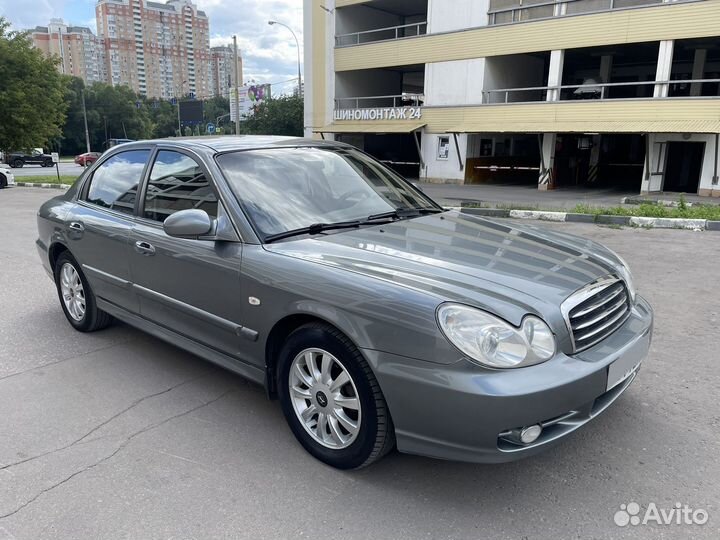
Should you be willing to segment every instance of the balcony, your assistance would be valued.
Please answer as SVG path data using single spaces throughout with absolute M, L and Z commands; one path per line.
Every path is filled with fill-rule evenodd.
M 403 93 L 399 95 L 369 96 L 337 98 L 335 98 L 335 110 L 349 109 L 382 108 L 421 107 L 424 103 L 424 95 L 420 94 Z
M 631 8 L 654 6 L 665 3 L 663 0 L 563 0 L 559 1 L 539 0 L 490 0 L 488 15 L 488 25 L 509 24 L 572 15 L 596 13 Z M 674 4 L 682 2 L 697 2 L 706 0 L 674 0 Z
M 426 35 L 428 27 L 427 21 L 428 15 L 427 6 L 428 0 L 373 0 L 366 3 L 338 8 L 336 14 L 336 34 L 335 41 L 336 47 L 346 47 L 384 41 L 392 41 L 401 39 Z

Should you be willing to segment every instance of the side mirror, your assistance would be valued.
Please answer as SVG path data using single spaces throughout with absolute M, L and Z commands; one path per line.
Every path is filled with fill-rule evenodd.
M 163 228 L 165 232 L 168 236 L 180 238 L 197 238 L 203 236 L 209 236 L 213 234 L 215 225 L 215 221 L 203 210 L 195 209 L 188 209 L 176 212 L 172 214 L 164 221 Z

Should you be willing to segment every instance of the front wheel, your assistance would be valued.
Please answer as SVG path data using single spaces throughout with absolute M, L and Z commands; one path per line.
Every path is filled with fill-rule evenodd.
M 47 160 L 43 162 L 42 166 L 48 168 L 53 166 L 54 165 L 53 161 L 49 160 Z
M 0 174 L 0 189 L 2 189 L 6 188 L 8 184 L 7 179 L 4 174 Z
M 291 334 L 281 352 L 279 360 L 278 385 L 279 395 L 284 414 L 295 436 L 307 451 L 319 460 L 339 469 L 356 469 L 369 465 L 382 457 L 395 446 L 394 427 L 383 395 L 371 369 L 361 354 L 348 338 L 331 326 L 321 323 L 311 323 L 301 327 Z
M 97 307 L 94 295 L 79 265 L 69 252 L 65 251 L 59 256 L 55 265 L 54 274 L 61 306 L 68 321 L 76 330 L 83 332 L 90 332 L 102 329 L 108 326 L 112 320 L 111 316 Z

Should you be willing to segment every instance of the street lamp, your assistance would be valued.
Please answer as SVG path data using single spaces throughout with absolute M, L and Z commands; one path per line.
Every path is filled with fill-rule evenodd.
M 276 21 L 271 20 L 267 22 L 271 26 L 276 25 L 276 24 L 284 27 L 290 31 L 294 38 L 296 42 L 297 49 L 297 53 L 298 61 L 297 59 L 298 67 L 298 95 L 302 97 L 302 84 L 301 67 L 300 48 L 298 39 L 294 31 L 290 27 L 283 23 Z

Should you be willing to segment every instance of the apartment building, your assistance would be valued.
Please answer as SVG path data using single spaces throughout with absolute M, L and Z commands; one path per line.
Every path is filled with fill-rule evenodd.
M 228 46 L 211 47 L 211 84 L 214 95 L 229 98 L 231 88 L 235 87 L 235 77 L 234 54 L 233 47 Z M 238 61 L 238 69 L 240 74 L 242 74 L 242 60 L 239 56 Z
M 145 0 L 97 0 L 96 15 L 98 35 L 103 39 L 108 83 L 115 85 L 126 84 L 137 92 L 150 97 L 165 99 L 191 94 L 200 99 L 213 96 L 210 46 L 209 41 L 209 23 L 207 15 L 189 0 L 172 0 L 162 3 Z
M 437 0 L 305 0 L 306 134 L 347 141 L 371 153 L 409 177 L 452 183 L 507 183 L 536 185 L 540 189 L 558 189 L 582 186 L 641 192 L 675 191 L 719 197 L 720 69 L 720 2 L 711 0 Z
M 67 26 L 62 19 L 52 19 L 47 27 L 37 27 L 30 31 L 30 36 L 35 47 L 39 49 L 48 57 L 55 56 L 59 58 L 57 69 L 61 73 L 81 78 L 88 84 L 105 80 L 104 65 L 105 67 L 103 41 L 96 37 L 89 27 Z

